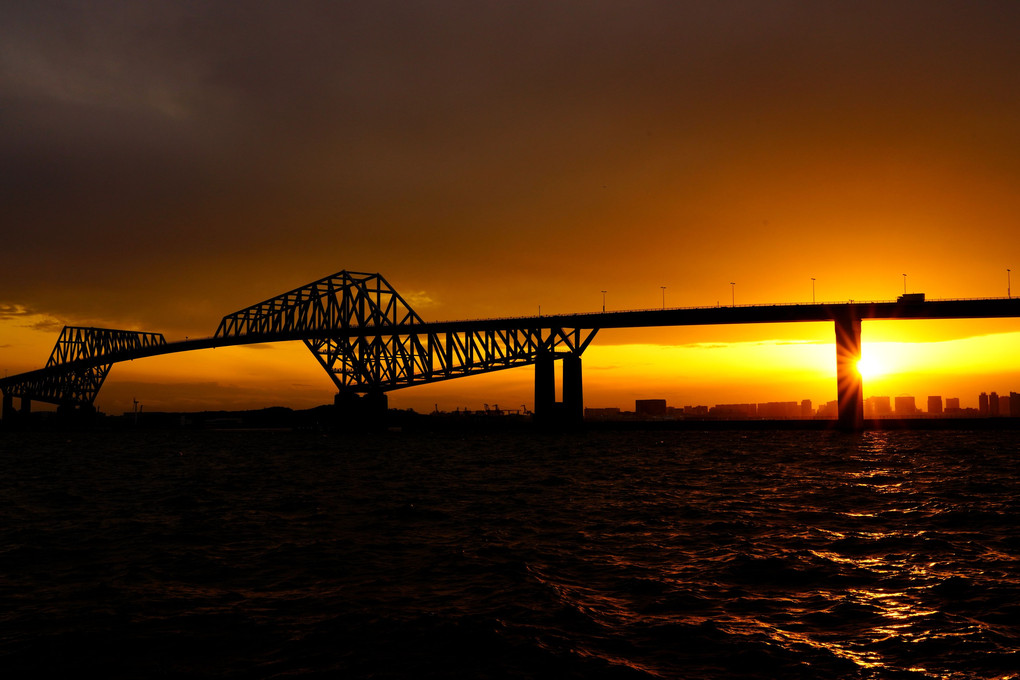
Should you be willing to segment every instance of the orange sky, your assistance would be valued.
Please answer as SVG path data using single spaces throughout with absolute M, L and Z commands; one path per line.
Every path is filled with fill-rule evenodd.
M 892 299 L 906 287 L 936 297 L 1005 297 L 1008 269 L 1020 267 L 1017 217 L 1020 213 L 1020 5 L 1014 2 L 712 2 L 437 2 L 423 4 L 316 2 L 245 5 L 206 3 L 6 3 L 0 10 L 0 161 L 4 265 L 0 270 L 0 367 L 11 374 L 43 365 L 64 323 L 164 332 L 170 340 L 211 335 L 222 315 L 342 269 L 382 273 L 427 320 L 598 310 L 605 290 L 609 309 L 658 308 L 665 285 L 668 306 L 712 305 L 736 295 L 737 304 L 810 301 L 812 276 L 818 301 Z M 832 328 L 807 325 L 603 332 L 584 356 L 587 405 L 632 407 L 633 398 L 663 396 L 672 404 L 834 398 Z M 215 358 L 175 356 L 115 367 L 97 402 L 108 413 L 130 409 L 132 396 L 156 408 L 307 406 L 330 401 L 333 387 L 306 349 L 299 346 L 217 351 Z M 1017 322 L 864 323 L 864 341 L 890 356 L 891 372 L 866 382 L 865 393 L 960 396 L 967 406 L 980 391 L 1020 391 Z M 519 370 L 391 394 L 395 407 L 532 406 L 531 369 Z

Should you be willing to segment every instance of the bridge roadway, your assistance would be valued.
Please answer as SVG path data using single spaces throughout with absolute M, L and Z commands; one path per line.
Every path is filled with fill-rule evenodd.
M 1020 318 L 1020 298 L 981 298 L 915 301 L 840 302 L 676 308 L 531 316 L 431 322 L 386 327 L 366 326 L 339 329 L 252 334 L 242 336 L 190 339 L 76 360 L 0 379 L 0 387 L 72 370 L 166 354 L 230 346 L 299 340 L 326 335 L 351 338 L 372 336 L 380 333 L 418 335 L 430 333 L 462 333 L 492 330 L 550 328 L 570 328 L 591 330 L 680 326 L 808 322 L 834 322 L 836 332 L 837 386 L 840 425 L 847 429 L 859 429 L 863 420 L 862 382 L 856 368 L 861 346 L 861 321 L 871 319 L 916 319 Z M 576 371 L 579 390 L 579 366 L 572 370 Z

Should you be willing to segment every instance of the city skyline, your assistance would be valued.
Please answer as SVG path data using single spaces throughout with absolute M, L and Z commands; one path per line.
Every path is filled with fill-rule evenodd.
M 836 419 L 838 414 L 837 400 L 816 404 L 809 399 L 787 401 L 753 402 L 717 404 L 695 404 L 673 405 L 665 398 L 636 399 L 633 412 L 617 406 L 585 407 L 585 418 L 598 420 L 629 416 L 672 419 L 678 418 L 763 419 Z M 926 416 L 931 417 L 1020 417 L 1020 393 L 1011 391 L 1007 394 L 999 395 L 995 392 L 979 393 L 976 406 L 966 406 L 960 397 L 944 397 L 940 395 L 930 395 L 926 397 L 927 408 L 922 408 L 914 395 L 898 395 L 894 397 L 879 395 L 867 397 L 864 404 L 864 417 L 874 419 Z

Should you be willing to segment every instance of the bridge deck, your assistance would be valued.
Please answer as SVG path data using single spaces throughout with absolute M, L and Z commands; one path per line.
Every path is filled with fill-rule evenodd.
M 119 362 L 173 353 L 240 345 L 300 340 L 325 337 L 365 337 L 381 333 L 414 335 L 470 333 L 489 330 L 558 328 L 595 329 L 737 324 L 820 322 L 851 318 L 862 319 L 917 319 L 1020 318 L 1020 298 L 986 298 L 978 299 L 931 300 L 921 302 L 900 303 L 893 301 L 804 304 L 743 305 L 584 313 L 431 322 L 402 326 L 368 326 L 334 329 L 191 339 L 129 350 L 51 366 L 0 379 L 0 388 L 56 374 L 66 370 Z

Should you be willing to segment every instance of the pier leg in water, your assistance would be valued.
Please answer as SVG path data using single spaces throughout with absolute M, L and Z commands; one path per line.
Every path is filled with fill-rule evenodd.
M 386 424 L 386 418 L 388 410 L 388 398 L 385 392 L 378 390 L 361 395 L 349 390 L 344 390 L 337 393 L 334 399 L 337 426 L 340 430 L 357 431 L 367 431 L 383 429 Z
M 846 431 L 860 431 L 863 427 L 863 390 L 862 381 L 857 365 L 861 355 L 861 319 L 851 312 L 836 318 L 835 323 L 837 373 L 838 424 L 840 429 Z
M 16 413 L 13 404 L 13 397 L 5 392 L 3 398 L 2 414 L 0 414 L 4 427 L 12 427 L 16 418 Z
M 554 361 L 552 354 L 546 351 L 540 350 L 535 360 L 535 396 L 534 417 L 536 421 L 547 422 L 552 418 L 555 407 L 555 384 Z
M 563 358 L 563 387 L 564 417 L 567 424 L 573 425 L 580 424 L 583 420 L 582 364 L 580 355 L 571 355 Z

